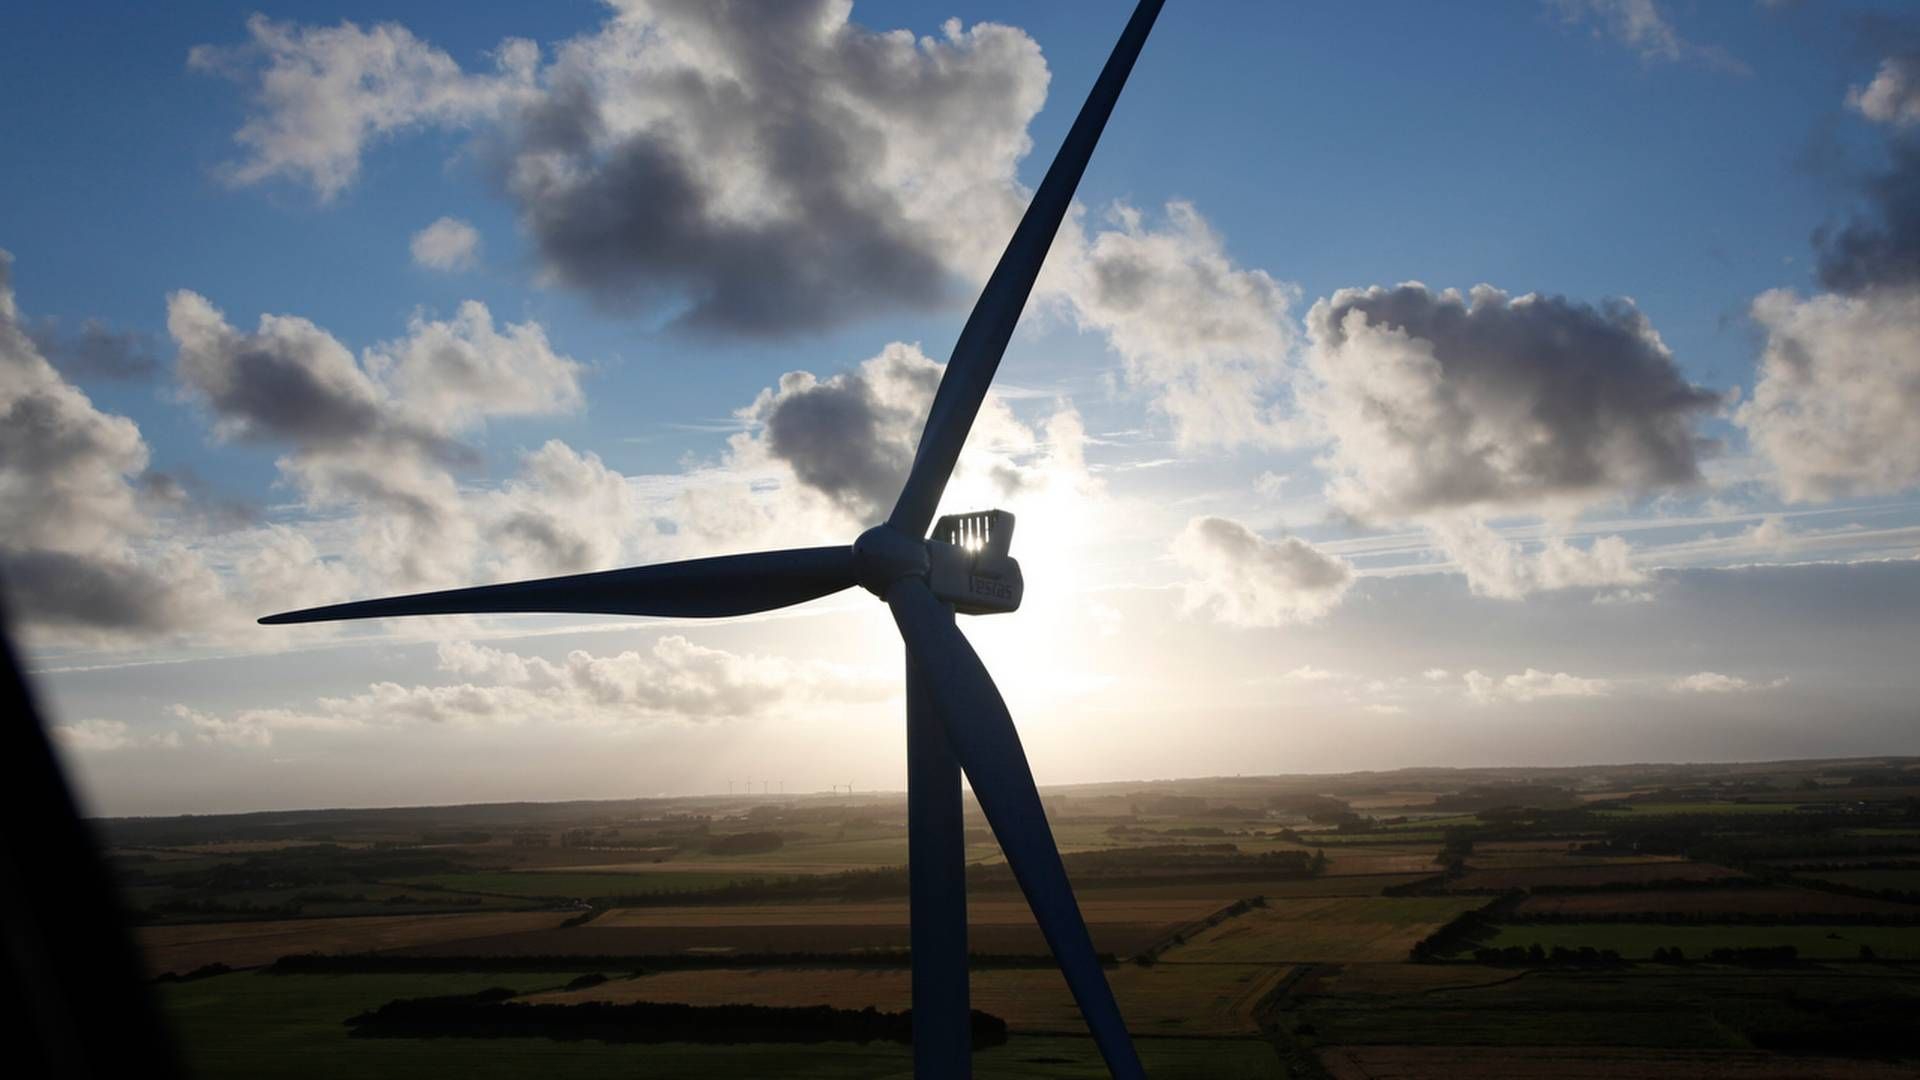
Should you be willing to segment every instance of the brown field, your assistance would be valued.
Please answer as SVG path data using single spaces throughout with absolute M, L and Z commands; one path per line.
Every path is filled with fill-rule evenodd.
M 1325 875 L 1331 877 L 1360 875 L 1437 873 L 1440 868 L 1435 862 L 1438 844 L 1418 846 L 1328 846 L 1324 849 L 1329 859 Z
M 1920 916 L 1920 906 L 1793 888 L 1662 890 L 1528 896 L 1515 910 L 1515 915 L 1571 915 L 1681 912 L 1693 914 L 1774 915 Z
M 582 991 L 556 991 L 529 997 L 530 1002 L 632 1001 L 801 1005 L 823 1004 L 841 1008 L 901 1009 L 910 999 L 910 976 L 906 970 L 812 969 L 784 968 L 674 971 L 612 981 Z M 1140 967 L 1128 965 L 1108 969 L 1109 981 L 1131 1028 L 1141 1035 L 1237 1035 L 1257 1032 L 1253 1010 L 1287 972 L 1288 968 L 1244 965 L 1200 965 Z M 1085 1026 L 1058 970 L 1050 969 L 978 969 L 971 974 L 972 1007 L 1000 1016 L 1019 1032 L 1085 1034 Z
M 1161 956 L 1162 963 L 1284 963 L 1334 961 L 1405 961 L 1412 944 L 1461 912 L 1481 905 L 1478 898 L 1433 897 L 1280 899 L 1209 928 Z
M 236 968 L 263 965 L 286 955 L 313 952 L 364 952 L 491 935 L 546 930 L 568 918 L 568 912 L 545 911 L 354 917 L 213 923 L 136 928 L 136 935 L 151 973 L 185 973 L 216 961 Z
M 1803 1080 L 1812 1076 L 1840 1080 L 1891 1080 L 1913 1076 L 1910 1065 L 1855 1059 L 1779 1056 L 1760 1052 L 1589 1047 L 1378 1046 L 1332 1046 L 1320 1049 L 1321 1063 L 1336 1080 L 1407 1080 L 1414 1077 L 1447 1080 L 1657 1080 L 1681 1076 L 1706 1080 Z
M 1539 843 L 1504 843 L 1496 845 L 1478 845 L 1467 859 L 1471 866 L 1482 869 L 1506 869 L 1560 867 L 1588 867 L 1648 864 L 1670 864 L 1684 862 L 1684 858 L 1679 856 L 1641 855 L 1615 855 L 1601 856 L 1574 853 L 1568 850 L 1563 842 L 1548 841 Z
M 909 913 L 905 900 L 866 903 L 699 907 L 659 907 L 614 909 L 584 927 L 545 929 L 421 945 L 403 950 L 412 955 L 666 955 L 684 953 L 807 953 L 824 955 L 907 948 L 909 941 Z M 1088 897 L 1080 903 L 1097 949 L 1128 957 L 1149 948 L 1180 927 L 1197 922 L 1231 902 L 1214 897 L 1195 899 L 1113 899 Z M 1048 949 L 1023 899 L 974 900 L 968 905 L 970 949 L 980 954 L 1044 954 Z
M 1524 975 L 1511 968 L 1486 967 L 1468 964 L 1361 963 L 1357 964 L 1319 966 L 1292 987 L 1291 994 L 1297 997 L 1326 996 L 1394 996 L 1476 988 L 1516 980 Z
M 1703 881 L 1742 876 L 1738 871 L 1711 864 L 1684 862 L 1657 862 L 1516 869 L 1471 870 L 1449 885 L 1451 891 L 1495 891 L 1541 887 L 1598 887 L 1608 885 L 1670 880 Z

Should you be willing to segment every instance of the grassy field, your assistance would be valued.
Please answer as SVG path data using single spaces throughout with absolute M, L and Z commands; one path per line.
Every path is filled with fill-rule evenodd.
M 1624 959 L 1646 959 L 1656 947 L 1680 947 L 1689 958 L 1700 959 L 1713 948 L 1795 946 L 1801 959 L 1855 960 L 1862 945 L 1870 946 L 1880 959 L 1920 960 L 1920 926 L 1805 925 L 1775 926 L 1686 926 L 1608 923 L 1503 926 L 1488 944 L 1496 947 L 1541 945 L 1545 948 L 1589 946 L 1617 951 Z
M 1633 890 L 1610 892 L 1536 895 L 1525 898 L 1513 911 L 1518 916 L 1548 915 L 1563 916 L 1602 914 L 1680 913 L 1703 916 L 1810 915 L 1886 916 L 1894 919 L 1920 917 L 1920 906 L 1796 888 L 1725 888 L 1717 889 Z
M 1705 881 L 1740 876 L 1738 871 L 1710 864 L 1676 861 L 1616 863 L 1602 860 L 1598 863 L 1550 867 L 1471 870 L 1448 885 L 1451 891 L 1467 892 L 1554 887 L 1600 888 L 1609 885 L 1667 881 Z
M 409 949 L 412 954 L 451 955 L 614 955 L 647 956 L 687 953 L 851 953 L 904 949 L 909 943 L 909 910 L 904 900 L 863 903 L 824 903 L 616 909 L 583 926 L 486 937 Z M 1207 917 L 1228 902 L 1217 899 L 1116 899 L 1088 896 L 1080 904 L 1097 949 L 1128 957 L 1151 947 L 1179 928 Z M 975 898 L 968 904 L 970 948 L 980 954 L 1042 955 L 1048 949 L 1024 899 Z
M 601 897 L 701 890 L 753 879 L 789 875 L 727 870 L 702 871 L 666 870 L 634 873 L 543 870 L 436 874 L 406 881 L 451 890 L 480 892 L 532 898 L 589 899 Z
M 1161 956 L 1162 963 L 1285 963 L 1335 961 L 1404 961 L 1412 944 L 1459 913 L 1481 905 L 1477 898 L 1429 897 L 1407 898 L 1278 899 L 1202 932 Z
M 548 911 L 388 916 L 211 923 L 136 928 L 136 935 L 151 971 L 185 973 L 214 962 L 240 967 L 267 964 L 285 955 L 313 952 L 367 951 L 501 934 L 540 930 L 557 926 L 570 913 Z
M 501 984 L 527 993 L 559 987 L 575 973 L 415 976 L 270 976 L 238 974 L 167 987 L 162 1001 L 174 1022 L 192 1075 L 217 1080 L 271 1075 L 296 1079 L 350 1076 L 367 1080 L 412 1080 L 424 1076 L 459 1075 L 465 1080 L 569 1080 L 615 1076 L 728 1076 L 829 1080 L 911 1076 L 911 1051 L 898 1044 L 631 1045 L 532 1039 L 349 1039 L 343 1019 L 394 998 L 470 992 Z M 1272 1048 L 1257 1039 L 1149 1038 L 1136 1040 L 1151 1075 L 1192 1080 L 1262 1080 L 1281 1076 Z M 1089 1038 L 1018 1035 L 1007 1044 L 975 1055 L 975 1076 L 1011 1080 L 1106 1076 Z
M 1800 802 L 1796 799 L 1791 801 L 1749 802 L 1708 802 L 1632 803 L 1632 809 L 1605 808 L 1594 812 L 1607 818 L 1628 817 L 1759 815 L 1776 815 L 1793 813 Z M 1820 799 L 1832 799 L 1834 795 L 1822 793 Z
M 1565 1047 L 1334 1046 L 1322 1052 L 1322 1064 L 1336 1080 L 1418 1077 L 1428 1080 L 1480 1080 L 1491 1076 L 1504 1080 L 1665 1080 L 1675 1076 L 1710 1077 L 1720 1080 L 1803 1080 L 1811 1076 L 1839 1080 L 1903 1080 L 1912 1076 L 1908 1065 L 1834 1057 L 1784 1059 L 1764 1052 L 1625 1048 L 1599 1046 Z
M 1903 1011 L 1920 1007 L 1920 989 L 1887 972 L 1855 968 L 1860 973 L 1812 972 L 1793 978 L 1791 995 L 1779 977 L 1725 969 L 1509 972 L 1459 965 L 1474 981 L 1463 985 L 1368 986 L 1337 981 L 1305 984 L 1289 1002 L 1288 1021 L 1311 1028 L 1311 1039 L 1322 1046 L 1638 1048 L 1681 1051 L 1752 1051 L 1755 1038 L 1790 1027 L 1829 1023 L 1823 1016 L 1857 1014 L 1860 1003 L 1877 999 Z M 1825 1074 L 1807 1069 L 1805 1059 L 1773 1058 L 1785 1067 L 1777 1075 L 1799 1077 Z M 1697 1075 L 1676 1064 L 1661 1076 Z
M 910 997 L 910 974 L 904 970 L 781 967 L 777 968 L 668 971 L 612 981 L 585 990 L 550 992 L 536 996 L 540 1001 L 667 1001 L 693 1003 L 821 1004 L 850 1009 L 899 1009 Z M 1123 965 L 1108 969 L 1109 981 L 1130 1027 L 1138 1034 L 1166 1036 L 1254 1036 L 1258 1031 L 1254 1010 L 1287 972 L 1284 966 L 1163 964 L 1150 967 Z M 1080 1034 L 1085 1027 L 1061 974 L 1053 969 L 982 969 L 971 974 L 972 1006 L 1006 1019 L 1013 1031 L 1030 1034 Z
M 1863 889 L 1920 892 L 1920 866 L 1913 869 L 1867 869 L 1811 872 L 1807 876 Z

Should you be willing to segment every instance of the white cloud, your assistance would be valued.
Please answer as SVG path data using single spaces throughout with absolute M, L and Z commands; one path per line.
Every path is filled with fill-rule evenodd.
M 1535 547 L 1505 538 L 1484 523 L 1463 514 L 1428 520 L 1428 526 L 1444 550 L 1453 559 L 1476 594 L 1499 599 L 1515 600 L 1542 591 L 1640 584 L 1647 576 L 1633 565 L 1629 544 L 1620 536 L 1597 537 L 1584 548 L 1576 547 L 1559 537 L 1548 536 Z
M 1311 621 L 1327 614 L 1340 603 L 1353 580 L 1352 567 L 1344 560 L 1293 536 L 1268 541 L 1237 521 L 1207 515 L 1191 519 L 1175 539 L 1170 550 L 1175 560 L 1194 577 L 1184 584 L 1186 611 L 1205 611 L 1217 620 L 1234 626 L 1269 627 Z
M 366 31 L 348 21 L 336 27 L 300 27 L 255 15 L 248 20 L 249 43 L 234 47 L 195 46 L 189 53 L 190 68 L 234 77 L 250 86 L 253 113 L 234 136 L 248 157 L 226 168 L 225 177 L 237 185 L 281 178 L 307 183 L 323 201 L 332 199 L 355 181 L 366 146 L 380 138 L 429 125 L 464 127 L 498 115 L 512 102 L 533 95 L 540 52 L 531 41 L 508 39 L 495 53 L 496 75 L 468 75 L 443 51 L 419 40 L 403 27 L 386 22 Z
M 1581 677 L 1565 673 L 1550 673 L 1529 667 L 1524 672 L 1497 679 L 1475 670 L 1466 671 L 1463 679 L 1469 698 L 1481 704 L 1504 702 L 1525 703 L 1547 698 L 1587 698 L 1607 696 L 1613 685 L 1606 679 Z
M 1657 0 L 1545 0 L 1546 4 L 1559 12 L 1567 23 L 1592 22 L 1595 26 L 1594 34 L 1608 37 L 1631 49 L 1645 62 L 1678 62 L 1684 59 L 1692 59 L 1724 72 L 1750 75 L 1752 69 L 1718 45 L 1696 45 L 1683 38 Z
M 12 608 L 35 643 L 105 644 L 132 638 L 154 638 L 202 627 L 218 618 L 222 592 L 208 569 L 194 555 L 167 538 L 142 503 L 136 485 L 146 474 L 150 452 L 134 421 L 103 411 L 48 363 L 26 330 L 11 284 L 11 255 L 0 250 L 0 567 L 5 570 Z
M 1116 228 L 1096 233 L 1081 257 L 1066 259 L 1063 283 L 1080 326 L 1102 332 L 1124 363 L 1128 382 L 1153 393 L 1156 404 L 1172 420 L 1177 440 L 1184 446 L 1274 444 L 1291 435 L 1279 414 L 1278 394 L 1283 388 L 1296 332 L 1288 312 L 1298 293 L 1259 270 L 1235 266 L 1218 236 L 1190 203 L 1168 203 L 1165 228 L 1149 228 L 1138 210 L 1117 204 L 1109 215 Z
M 1851 296 L 1826 294 L 1804 299 L 1787 290 L 1772 290 L 1757 298 L 1751 311 L 1768 336 L 1752 397 L 1735 414 L 1756 450 L 1773 466 L 1780 491 L 1791 499 L 1818 501 L 1853 495 L 1893 494 L 1920 486 L 1920 289 L 1886 287 Z
M 1695 693 L 1716 694 L 1735 693 L 1778 688 L 1787 684 L 1787 678 L 1783 677 L 1767 682 L 1754 682 L 1744 678 L 1708 671 L 1703 671 L 1675 680 L 1669 688 L 1676 693 Z
M 1891 56 L 1883 60 L 1873 80 L 1865 87 L 1852 87 L 1847 97 L 1847 104 L 1869 119 L 1889 125 L 1904 126 L 1920 123 L 1920 55 Z
M 477 265 L 480 240 L 478 230 L 468 221 L 444 216 L 412 235 L 409 247 L 414 262 L 422 267 L 445 271 L 461 271 L 471 269 Z
M 382 681 L 350 696 L 321 698 L 306 706 L 211 713 L 176 704 L 173 711 L 201 742 L 264 749 L 289 732 L 350 733 L 404 726 L 488 727 L 528 725 L 622 727 L 661 722 L 716 722 L 884 700 L 899 692 L 893 670 L 866 670 L 828 663 L 735 653 L 698 645 L 677 634 L 659 637 L 649 649 L 601 656 L 575 649 L 558 662 L 462 641 L 439 645 L 439 667 L 460 682 L 408 686 Z
M 1542 516 L 1559 526 L 1588 506 L 1700 483 L 1699 456 L 1706 445 L 1693 426 L 1720 398 L 1685 381 L 1656 331 L 1629 301 L 1611 301 L 1597 308 L 1556 296 L 1514 297 L 1483 284 L 1464 295 L 1414 284 L 1343 291 L 1315 304 L 1308 316 L 1309 348 L 1297 399 L 1328 446 L 1318 461 L 1328 475 L 1327 494 L 1337 507 L 1364 522 L 1422 522 L 1482 595 L 1514 599 L 1539 590 L 1638 583 L 1625 540 L 1608 536 L 1580 549 L 1551 534 L 1536 546 L 1509 542 L 1487 524 L 1492 515 Z
M 179 347 L 178 374 L 185 390 L 208 407 L 222 439 L 287 445 L 277 466 L 303 495 L 309 509 L 365 512 L 354 542 L 360 562 L 379 581 L 396 585 L 457 583 L 469 574 L 480 529 L 450 470 L 473 456 L 457 437 L 491 417 L 565 412 L 580 406 L 579 365 L 554 351 L 537 323 L 511 324 L 497 331 L 485 305 L 465 302 L 450 321 L 414 318 L 405 337 L 370 348 L 360 360 L 326 331 L 299 317 L 263 315 L 253 333 L 236 330 L 203 296 L 180 290 L 168 298 L 168 328 Z

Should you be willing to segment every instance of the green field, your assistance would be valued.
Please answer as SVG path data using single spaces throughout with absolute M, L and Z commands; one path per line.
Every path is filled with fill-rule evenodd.
M 1794 925 L 1772 926 L 1680 926 L 1622 923 L 1575 923 L 1567 924 L 1503 926 L 1488 944 L 1496 947 L 1540 945 L 1549 950 L 1554 947 L 1612 949 L 1626 959 L 1647 959 L 1655 947 L 1679 947 L 1690 959 L 1699 959 L 1714 948 L 1795 946 L 1801 959 L 1856 960 L 1862 944 L 1870 946 L 1880 959 L 1920 960 L 1920 926 Z
M 500 894 L 532 898 L 583 899 L 703 890 L 747 880 L 792 876 L 754 872 L 716 870 L 601 873 L 579 872 L 510 872 L 506 871 L 438 874 L 409 880 L 409 884 L 428 885 L 450 890 Z
M 1459 913 L 1484 905 L 1484 897 L 1348 897 L 1319 899 L 1274 899 L 1237 917 L 1224 921 L 1161 955 L 1162 963 L 1275 963 L 1339 961 L 1405 961 L 1412 944 Z
M 1870 869 L 1810 872 L 1805 876 L 1858 888 L 1874 890 L 1893 890 L 1907 892 L 1920 892 L 1920 866 L 1913 869 Z
M 162 1003 L 173 1020 L 192 1076 L 211 1078 L 328 1078 L 348 1076 L 370 1080 L 412 1080 L 424 1076 L 458 1075 L 467 1080 L 517 1080 L 532 1076 L 558 1080 L 615 1076 L 819 1078 L 908 1077 L 912 1055 L 905 1045 L 876 1043 L 698 1045 L 668 1044 L 645 1045 L 539 1039 L 349 1039 L 343 1019 L 394 998 L 471 992 L 502 984 L 523 991 L 558 988 L 575 973 L 547 974 L 284 976 L 237 974 L 166 987 Z M 1145 1038 L 1136 1040 L 1149 1073 L 1157 1077 L 1240 1080 L 1281 1076 L 1276 1056 L 1268 1045 L 1256 1040 Z M 1047 1077 L 1103 1077 L 1107 1075 L 1089 1038 L 1017 1036 L 1004 1045 L 975 1055 L 975 1075 L 1020 1080 Z
M 1800 803 L 1792 802 L 1761 803 L 1709 802 L 1704 801 L 1669 803 L 1634 803 L 1632 810 L 1607 808 L 1594 811 L 1596 815 L 1609 818 L 1624 817 L 1686 816 L 1709 815 L 1778 815 L 1795 813 Z
M 1396 993 L 1308 993 L 1297 1000 L 1290 1020 L 1310 1025 L 1319 1044 L 1645 1047 L 1696 1050 L 1750 1048 L 1768 1032 L 1811 1023 L 1832 1030 L 1839 1025 L 1828 1016 L 1843 1018 L 1867 1001 L 1895 1003 L 1895 1009 L 1920 1009 L 1920 992 L 1896 978 L 1810 974 L 1794 979 L 1790 996 L 1778 979 L 1727 973 L 1669 973 L 1639 969 L 1626 972 L 1485 973 L 1486 981 L 1462 987 L 1410 987 Z M 1767 1075 L 1807 1075 L 1787 1070 Z

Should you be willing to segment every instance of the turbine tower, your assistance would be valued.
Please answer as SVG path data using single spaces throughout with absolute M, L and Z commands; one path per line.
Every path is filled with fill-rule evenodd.
M 908 478 L 887 521 L 863 532 L 852 544 L 728 556 L 340 604 L 268 616 L 265 625 L 435 614 L 550 612 L 709 618 L 737 616 L 790 606 L 859 585 L 886 602 L 905 644 L 914 1061 L 917 1077 L 969 1076 L 971 1048 L 961 780 L 963 770 L 1111 1073 L 1122 1078 L 1144 1075 L 1072 892 L 1020 740 L 1004 701 L 978 656 L 955 625 L 955 614 L 982 615 L 1015 611 L 1024 589 L 1019 566 L 1010 554 L 1014 516 L 998 510 L 933 518 L 948 480 L 1086 165 L 1164 1 L 1140 0 L 961 331 L 932 403 Z

